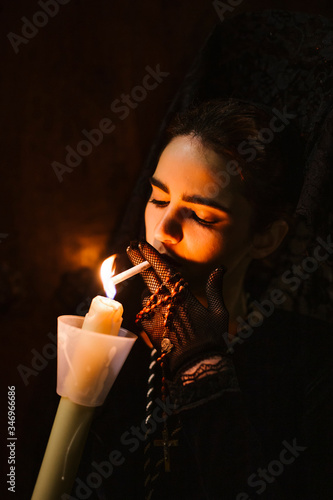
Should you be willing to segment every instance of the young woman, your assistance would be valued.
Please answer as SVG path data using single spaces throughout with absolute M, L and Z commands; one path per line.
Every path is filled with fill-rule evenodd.
M 151 350 L 147 411 L 145 420 L 120 434 L 123 460 L 92 494 L 99 498 L 200 499 L 237 499 L 264 498 L 301 499 L 329 498 L 332 467 L 330 420 L 332 416 L 330 352 L 332 344 L 326 325 L 282 311 L 283 291 L 276 289 L 264 303 L 257 299 L 253 308 L 247 284 L 248 270 L 254 263 L 266 258 L 276 251 L 287 236 L 301 187 L 302 148 L 300 140 L 277 115 L 271 115 L 259 107 L 235 100 L 204 103 L 179 115 L 170 127 L 168 140 L 150 180 L 152 191 L 145 210 L 145 241 L 131 244 L 127 252 L 134 265 L 147 259 L 152 266 L 142 274 L 148 290 L 137 318 L 143 337 Z M 125 384 L 121 389 L 128 413 L 135 396 L 123 394 Z M 142 481 L 136 470 L 140 467 L 144 473 L 145 494 L 137 481 Z M 104 435 L 114 432 L 113 426 L 108 427 L 104 409 Z M 99 452 L 99 458 L 105 457 L 106 449 Z M 128 383 L 130 375 L 122 375 Z

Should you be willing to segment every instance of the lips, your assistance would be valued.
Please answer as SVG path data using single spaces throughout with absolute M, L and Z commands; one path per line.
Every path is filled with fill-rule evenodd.
M 173 258 L 167 254 L 163 253 L 163 258 L 169 265 L 178 268 L 182 267 L 180 266 L 182 265 Z
M 168 264 L 173 267 L 178 268 L 182 267 L 181 266 L 181 263 L 169 253 L 166 252 L 165 249 L 157 249 L 159 253 L 163 256 L 163 258 L 166 262 Z

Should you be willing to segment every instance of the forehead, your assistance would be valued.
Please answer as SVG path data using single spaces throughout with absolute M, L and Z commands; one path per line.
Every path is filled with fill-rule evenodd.
M 217 198 L 223 191 L 223 195 L 240 193 L 239 175 L 230 175 L 226 168 L 227 161 L 211 149 L 204 146 L 199 138 L 191 136 L 180 136 L 175 138 L 167 145 L 162 154 L 154 174 L 155 177 L 168 185 L 170 189 L 189 191 L 200 194 L 204 191 L 206 196 L 211 191 Z

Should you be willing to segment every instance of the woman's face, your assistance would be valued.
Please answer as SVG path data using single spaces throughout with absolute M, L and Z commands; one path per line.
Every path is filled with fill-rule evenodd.
M 164 150 L 151 180 L 152 192 L 145 211 L 146 240 L 161 253 L 169 255 L 180 267 L 180 271 L 195 293 L 202 294 L 209 273 L 220 265 L 226 266 L 228 279 L 242 280 L 250 261 L 251 239 L 250 225 L 252 214 L 252 207 L 240 193 L 238 176 L 226 173 L 224 162 L 215 152 L 202 146 L 200 140 L 191 136 L 181 136 L 173 139 Z

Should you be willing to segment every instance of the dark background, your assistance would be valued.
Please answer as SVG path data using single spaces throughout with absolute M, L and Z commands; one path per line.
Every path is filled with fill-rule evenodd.
M 2 357 L 1 368 L 1 436 L 7 438 L 6 399 L 7 386 L 16 385 L 17 462 L 16 466 L 17 494 L 8 494 L 5 475 L 9 468 L 5 462 L 1 482 L 1 498 L 29 499 L 32 490 L 55 413 L 58 400 L 55 394 L 56 367 L 55 348 L 52 337 L 56 332 L 56 317 L 61 314 L 83 314 L 94 296 L 101 287 L 98 277 L 100 263 L 112 250 L 113 239 L 130 195 L 160 123 L 196 53 L 215 24 L 221 22 L 212 2 L 205 0 L 166 1 L 160 0 L 129 1 L 123 0 L 69 0 L 67 4 L 59 6 L 59 11 L 25 43 L 18 44 L 17 55 L 7 36 L 11 32 L 22 37 L 23 16 L 31 21 L 36 12 L 42 10 L 37 1 L 10 0 L 0 2 L 1 16 L 1 152 L 0 297 Z M 97 128 L 102 118 L 110 118 L 116 127 L 112 133 L 104 135 L 104 141 L 93 149 L 72 172 L 65 172 L 60 183 L 51 165 L 55 161 L 65 164 L 66 145 L 75 148 L 84 137 L 81 130 Z M 333 17 L 333 4 L 327 0 L 243 1 L 226 13 L 228 17 L 247 11 L 274 8 L 301 11 Z M 142 83 L 148 65 L 154 69 L 158 66 L 169 75 L 122 119 L 109 108 L 112 102 Z M 4 460 L 7 456 L 6 444 L 3 439 Z

